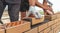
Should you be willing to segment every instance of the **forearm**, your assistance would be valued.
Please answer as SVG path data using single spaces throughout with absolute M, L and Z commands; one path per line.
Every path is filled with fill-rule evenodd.
M 47 7 L 40 3 L 41 2 L 36 1 L 36 5 L 41 8 L 45 9 L 49 9 Z
M 39 7 L 45 9 L 47 9 L 47 7 L 46 7 L 42 4 L 37 1 L 39 0 L 29 0 L 29 5 L 31 6 L 35 6 L 35 4 Z
M 29 0 L 29 5 L 31 6 L 35 6 L 35 0 Z
M 43 5 L 47 5 L 47 0 L 43 0 Z

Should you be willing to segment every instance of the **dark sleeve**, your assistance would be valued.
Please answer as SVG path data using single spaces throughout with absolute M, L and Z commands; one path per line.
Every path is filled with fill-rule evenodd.
M 21 0 L 21 6 L 20 4 L 21 8 L 20 6 L 20 11 L 23 12 L 27 10 L 29 10 L 29 4 L 28 0 Z

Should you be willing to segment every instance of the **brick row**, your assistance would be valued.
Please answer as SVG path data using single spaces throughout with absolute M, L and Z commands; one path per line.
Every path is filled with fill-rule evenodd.
M 60 30 L 60 13 L 55 13 L 57 14 L 53 15 L 49 16 L 51 15 L 45 16 L 47 18 L 42 17 L 41 19 L 36 19 L 33 17 L 28 18 L 26 19 L 24 18 L 23 20 L 19 21 L 17 21 L 9 23 L 2 25 L 0 25 L 0 33 L 58 33 Z M 45 19 L 45 20 L 44 21 L 44 19 Z M 31 27 L 31 25 L 32 25 L 32 26 Z
M 33 17 L 25 18 L 23 20 L 31 22 L 32 25 L 39 24 L 37 23 L 42 23 L 44 20 L 44 15 L 41 19 L 37 19 Z

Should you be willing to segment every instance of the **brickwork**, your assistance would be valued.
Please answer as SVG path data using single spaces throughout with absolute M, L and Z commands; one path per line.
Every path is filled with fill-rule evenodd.
M 47 16 L 45 16 L 45 21 L 43 16 L 42 19 L 36 19 L 32 17 L 31 19 L 31 17 L 29 18 L 24 19 L 21 21 L 17 21 L 9 23 L 2 25 L 0 25 L 0 33 L 58 33 L 60 30 L 60 13 L 57 13 L 54 15 L 49 16 L 51 15 Z M 42 20 L 42 21 L 41 22 L 41 20 Z

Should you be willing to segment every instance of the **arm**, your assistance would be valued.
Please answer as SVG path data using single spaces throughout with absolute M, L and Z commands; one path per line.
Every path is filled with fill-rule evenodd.
M 39 1 L 38 3 L 38 0 L 35 1 L 37 2 L 35 2 L 37 6 L 46 10 L 52 10 L 52 9 L 48 7 L 46 0 L 44 0 L 43 4 L 42 5 Z
M 41 8 L 48 10 L 49 8 L 39 2 L 37 1 L 39 0 L 36 0 L 36 5 Z M 45 2 L 44 4 L 46 4 Z
M 38 3 L 38 0 L 36 0 L 36 5 L 41 8 L 44 8 L 42 9 L 46 12 L 48 10 L 52 12 L 53 12 L 53 11 L 52 7 L 51 7 L 47 5 L 47 1 L 45 0 L 43 2 L 43 3 L 42 5 L 39 1 Z
M 31 6 L 35 6 L 35 0 L 29 0 L 29 5 Z

